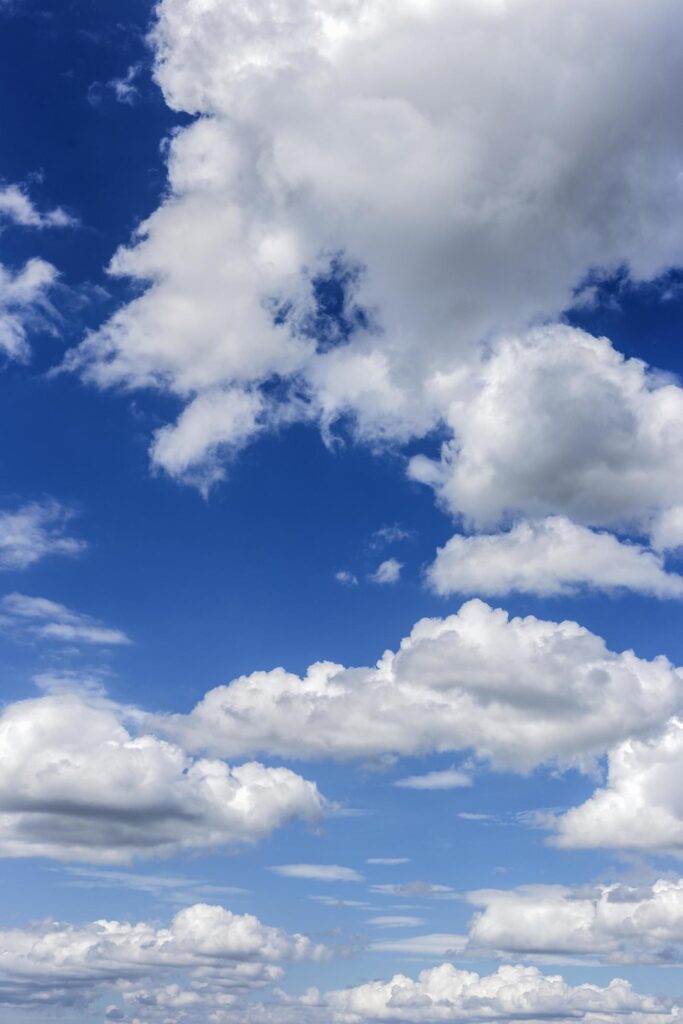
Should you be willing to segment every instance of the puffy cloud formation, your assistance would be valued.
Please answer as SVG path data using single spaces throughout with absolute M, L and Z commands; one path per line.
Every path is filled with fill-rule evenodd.
M 281 756 L 353 758 L 389 753 L 410 754 L 471 749 L 497 767 L 525 771 L 545 761 L 585 764 L 627 736 L 651 735 L 681 704 L 682 674 L 662 656 L 648 662 L 629 652 L 610 652 L 602 639 L 571 621 L 557 623 L 532 617 L 514 618 L 475 599 L 447 618 L 420 620 L 396 652 L 386 652 L 374 668 L 347 668 L 331 663 L 314 664 L 303 679 L 282 669 L 243 676 L 208 693 L 189 715 L 153 716 L 154 728 L 180 740 L 189 749 L 204 749 L 227 757 L 262 751 Z
M 277 961 L 320 960 L 328 951 L 303 935 L 264 925 L 255 916 L 234 914 L 220 906 L 197 903 L 179 911 L 166 928 L 143 922 L 133 924 L 114 920 L 100 920 L 80 925 L 45 922 L 26 928 L 0 930 L 0 1004 L 66 1006 L 91 1003 L 114 986 L 122 990 L 125 1001 L 143 1007 L 145 990 L 140 983 L 143 979 L 154 979 L 159 986 L 154 995 L 146 991 L 150 1005 L 164 1006 L 170 1012 L 204 1004 L 208 993 L 211 1003 L 220 1007 L 224 990 L 260 987 L 283 976 Z M 191 984 L 184 999 L 178 983 L 160 987 L 171 972 L 190 977 Z
M 444 505 L 476 525 L 492 525 L 514 512 L 536 517 L 559 512 L 583 523 L 628 525 L 654 529 L 658 511 L 682 504 L 683 389 L 650 373 L 642 360 L 624 358 L 605 340 L 568 327 L 550 326 L 519 337 L 505 337 L 481 357 L 477 371 L 443 374 L 439 386 L 455 440 L 445 443 L 438 463 L 417 455 L 411 462 L 411 475 L 433 486 Z
M 382 585 L 388 585 L 396 583 L 399 581 L 403 566 L 396 558 L 389 558 L 381 563 L 373 573 L 369 577 L 372 582 Z
M 683 793 L 680 782 L 683 765 L 683 721 L 674 717 L 661 735 L 651 739 L 627 738 L 609 753 L 607 782 L 585 803 L 568 811 L 553 823 L 557 832 L 554 841 L 558 846 L 578 848 L 602 847 L 669 852 L 683 857 Z
M 572 889 L 562 886 L 534 885 L 508 891 L 486 890 L 470 893 L 469 898 L 473 905 L 484 908 L 475 915 L 469 929 L 469 946 L 473 949 L 496 950 L 512 956 L 568 956 L 585 955 L 610 962 L 683 963 L 683 880 L 660 879 L 650 886 L 639 887 L 617 884 Z
M 0 600 L 0 625 L 17 631 L 26 631 L 31 635 L 40 639 L 77 644 L 112 645 L 125 645 L 131 642 L 123 631 L 105 626 L 97 620 L 88 615 L 72 611 L 61 604 L 45 598 L 28 596 L 20 593 L 13 593 L 5 596 Z
M 456 535 L 440 550 L 427 572 L 428 583 L 438 594 L 465 593 L 500 595 L 514 591 L 545 596 L 568 594 L 587 589 L 616 590 L 627 589 L 663 598 L 683 598 L 683 576 L 666 571 L 661 556 L 634 543 L 620 542 L 614 535 L 580 526 L 563 516 L 551 516 L 540 520 L 518 522 L 509 532 L 481 535 Z
M 160 0 L 154 34 L 157 79 L 170 107 L 200 116 L 173 136 L 168 153 L 169 191 L 163 203 L 112 261 L 111 272 L 148 282 L 148 288 L 85 340 L 69 363 L 100 386 L 159 387 L 188 403 L 176 426 L 162 430 L 151 451 L 158 466 L 205 486 L 219 474 L 218 451 L 245 443 L 256 429 L 293 417 L 316 418 L 325 431 L 347 414 L 362 438 L 403 440 L 423 434 L 442 421 L 459 428 L 461 419 L 449 394 L 476 344 L 560 314 L 589 270 L 626 264 L 635 279 L 651 278 L 683 258 L 678 222 L 683 209 L 680 171 L 683 137 L 668 99 L 683 82 L 676 0 L 624 7 L 620 0 L 549 6 L 540 0 L 494 3 L 410 0 L 253 0 Z M 592 504 L 607 517 L 622 505 L 609 488 L 632 491 L 631 464 L 641 464 L 641 436 L 624 453 L 619 440 L 639 423 L 615 417 L 603 445 L 611 472 L 593 503 L 581 485 L 590 472 L 570 463 L 564 481 L 580 487 L 574 495 L 542 478 L 545 462 L 511 482 L 503 471 L 501 483 L 480 478 L 439 485 L 446 501 L 462 493 L 466 515 L 486 517 L 515 497 L 544 513 L 553 497 L 560 511 Z M 565 427 L 580 433 L 564 440 L 558 423 L 554 447 L 581 452 L 582 411 L 571 413 L 572 381 L 564 401 Z M 534 342 L 547 384 L 560 373 L 548 347 Z M 331 313 L 325 287 L 332 275 L 344 293 Z M 575 372 L 581 377 L 581 341 L 568 335 L 564 348 L 577 348 Z M 277 380 L 282 387 L 261 389 L 262 408 L 254 420 L 255 389 Z M 664 453 L 645 468 L 654 485 Z M 607 361 L 620 358 L 603 342 Z M 595 394 L 605 385 L 599 366 Z M 641 485 L 639 505 L 651 499 Z
M 71 511 L 54 500 L 26 504 L 12 512 L 6 511 L 0 512 L 0 569 L 24 569 L 51 554 L 78 555 L 85 547 L 85 542 L 66 535 L 66 526 L 72 515 Z
M 256 762 L 231 767 L 221 761 L 189 758 L 180 748 L 151 735 L 131 735 L 110 705 L 76 696 L 60 695 L 24 701 L 8 706 L 0 718 L 0 854 L 6 856 L 45 856 L 69 860 L 126 863 L 136 855 L 161 856 L 181 851 L 255 842 L 292 818 L 317 819 L 324 813 L 325 803 L 316 786 L 286 768 L 268 768 Z

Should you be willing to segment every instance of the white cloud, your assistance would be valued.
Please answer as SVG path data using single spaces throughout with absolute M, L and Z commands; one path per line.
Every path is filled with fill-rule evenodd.
M 123 631 L 105 626 L 95 619 L 85 614 L 72 611 L 61 604 L 45 598 L 29 596 L 18 593 L 4 595 L 0 602 L 0 624 L 6 628 L 20 631 L 25 630 L 31 635 L 44 640 L 51 640 L 76 644 L 82 643 L 97 645 L 125 645 L 131 642 Z
M 405 937 L 400 939 L 376 941 L 371 944 L 371 950 L 378 952 L 397 954 L 401 956 L 431 959 L 435 957 L 448 957 L 453 958 L 462 954 L 466 946 L 467 940 L 466 935 L 446 933 L 432 933 L 415 936 Z
M 445 443 L 438 463 L 419 456 L 411 461 L 411 475 L 433 486 L 443 504 L 480 527 L 497 523 L 514 511 L 534 518 L 558 512 L 582 523 L 649 527 L 657 510 L 682 503 L 683 457 L 683 389 L 651 374 L 640 360 L 623 358 L 607 341 L 564 326 L 549 326 L 518 337 L 505 337 L 483 356 L 476 372 L 443 374 L 438 385 L 455 441 Z
M 418 880 L 401 883 L 377 884 L 372 886 L 371 891 L 378 894 L 396 896 L 405 896 L 421 898 L 451 899 L 455 893 L 451 887 L 441 884 L 427 882 Z
M 419 621 L 395 653 L 386 652 L 375 667 L 349 668 L 327 662 L 314 664 L 303 679 L 280 669 L 243 676 L 209 692 L 188 715 L 152 716 L 153 728 L 179 739 L 185 747 L 231 757 L 263 751 L 284 757 L 364 758 L 392 753 L 407 755 L 471 749 L 497 767 L 525 771 L 545 761 L 593 767 L 593 759 L 626 737 L 652 735 L 681 704 L 683 677 L 663 656 L 647 662 L 630 652 L 612 653 L 600 638 L 571 621 L 557 623 L 532 617 L 514 618 L 477 600 L 464 604 L 455 616 Z
M 454 769 L 430 772 L 422 775 L 409 776 L 395 781 L 394 785 L 401 788 L 407 788 L 417 790 L 447 790 L 471 786 L 472 782 L 471 776 L 461 771 Z
M 659 550 L 674 550 L 683 546 L 683 506 L 676 506 L 665 510 L 655 519 L 652 530 L 652 537 L 653 547 Z
M 366 859 L 366 863 L 371 865 L 390 866 L 405 864 L 410 862 L 411 858 L 403 857 L 375 857 Z
M 518 522 L 509 532 L 474 536 L 455 535 L 437 553 L 436 559 L 426 572 L 430 586 L 441 595 L 456 593 L 502 595 L 514 591 L 545 596 L 569 594 L 585 589 L 614 590 L 631 590 L 662 598 L 683 598 L 683 576 L 665 571 L 662 557 L 638 544 L 622 542 L 612 535 L 580 526 L 563 516 L 550 516 L 540 520 Z
M 327 993 L 322 1001 L 332 1012 L 332 1019 L 357 1024 L 367 1021 L 410 1022 L 471 1021 L 473 1017 L 489 1020 L 572 1020 L 599 1021 L 615 1018 L 628 1021 L 648 1020 L 653 1015 L 660 1021 L 680 1019 L 681 1010 L 656 997 L 636 995 L 627 981 L 615 979 L 604 988 L 591 984 L 569 986 L 561 976 L 543 974 L 535 967 L 503 966 L 488 976 L 460 970 L 449 963 L 420 972 L 417 981 L 399 974 L 387 982 L 371 982 L 354 988 Z
M 0 224 L 3 219 L 22 227 L 30 227 L 39 228 L 72 226 L 76 223 L 73 218 L 62 209 L 58 208 L 42 213 L 37 209 L 31 200 L 26 189 L 13 184 L 0 188 Z
M 363 876 L 353 869 L 344 866 L 325 864 L 291 864 L 271 867 L 271 871 L 285 877 L 328 882 L 336 881 L 349 882 L 358 882 L 363 880 Z
M 277 961 L 318 960 L 328 954 L 324 947 L 312 943 L 307 937 L 264 925 L 255 916 L 234 914 L 220 906 L 197 903 L 178 912 L 168 926 L 103 920 L 77 925 L 48 922 L 0 931 L 0 1004 L 66 1006 L 81 1002 L 87 1006 L 115 988 L 121 990 L 128 1005 L 142 1005 L 140 983 L 145 978 L 161 983 L 171 972 L 189 974 L 199 993 L 208 988 L 214 1004 L 221 1006 L 220 992 L 262 986 L 283 976 Z M 174 1003 L 176 1008 L 193 1004 L 186 1000 Z M 160 999 L 171 1010 L 171 999 Z M 174 990 L 166 988 L 167 997 Z
M 15 511 L 0 511 L 0 569 L 25 569 L 50 554 L 75 556 L 85 549 L 85 542 L 67 535 L 66 527 L 73 514 L 69 509 L 52 500 L 33 502 L 20 507 Z
M 676 0 L 661 0 L 624 10 L 620 0 L 547 6 L 542 0 L 515 0 L 509 4 L 360 0 L 227 4 L 194 0 L 161 0 L 154 35 L 157 78 L 170 107 L 202 116 L 174 135 L 168 153 L 170 192 L 111 266 L 114 273 L 129 275 L 150 286 L 87 339 L 69 363 L 100 386 L 159 387 L 187 402 L 233 389 L 253 390 L 276 379 L 286 408 L 271 419 L 316 417 L 326 433 L 340 416 L 351 414 L 361 438 L 405 440 L 423 434 L 445 420 L 456 432 L 464 422 L 454 381 L 476 344 L 561 314 L 588 270 L 627 264 L 635 280 L 650 278 L 683 259 L 678 223 L 683 209 L 680 170 L 682 140 L 669 99 L 683 80 L 676 40 L 681 11 Z M 533 514 L 589 512 L 601 522 L 665 502 L 682 475 L 672 469 L 665 484 L 661 467 L 680 446 L 680 433 L 654 435 L 630 416 L 632 403 L 622 394 L 623 415 L 607 420 L 604 367 L 594 366 L 598 382 L 581 397 L 575 385 L 587 383 L 565 357 L 568 381 L 544 462 L 531 444 L 529 471 L 507 470 L 486 428 L 480 445 L 469 430 L 453 484 L 455 451 L 440 472 L 440 492 L 470 517 L 494 518 L 511 502 Z M 338 328 L 328 345 L 315 304 L 315 277 L 346 259 L 346 318 L 358 327 L 346 341 Z M 542 346 L 532 383 L 541 373 L 552 409 L 563 362 Z M 215 472 L 215 425 L 210 418 L 197 424 L 196 461 L 201 459 L 203 429 L 211 471 Z M 469 478 L 464 463 L 484 446 L 487 466 L 501 479 Z M 482 399 L 468 398 L 479 425 L 492 394 L 475 368 Z M 496 439 L 502 454 L 530 437 L 526 414 L 508 442 Z M 586 407 L 596 419 L 589 447 L 582 444 Z M 664 415 L 671 391 L 642 403 Z M 595 491 L 592 475 L 606 456 L 605 480 Z M 529 415 L 543 427 L 546 418 L 537 404 Z M 262 394 L 271 408 L 280 401 L 270 388 Z
M 340 583 L 346 586 L 354 586 L 358 584 L 358 579 L 353 573 L 348 570 L 340 570 L 334 573 L 335 580 Z
M 129 66 L 125 74 L 117 78 L 111 79 L 107 84 L 113 90 L 116 100 L 121 103 L 128 105 L 133 105 L 139 97 L 139 91 L 136 82 L 141 70 L 141 64 L 134 64 Z
M 48 297 L 49 293 L 57 278 L 57 271 L 49 262 L 33 257 L 20 269 L 14 270 L 0 263 L 0 352 L 9 358 L 22 362 L 28 361 L 30 354 L 28 339 L 28 330 L 33 327 L 44 327 L 50 323 L 55 312 Z
M 601 847 L 668 852 L 683 857 L 683 792 L 680 781 L 683 770 L 683 721 L 674 717 L 662 734 L 652 739 L 626 739 L 609 753 L 607 782 L 604 787 L 598 788 L 589 800 L 559 817 L 554 823 L 556 834 L 553 841 L 559 846 L 569 848 L 586 848 Z
M 398 583 L 403 565 L 393 557 L 382 562 L 370 576 L 369 579 L 376 584 L 384 585 Z
M 469 901 L 481 909 L 474 917 L 469 930 L 469 946 L 473 951 L 494 950 L 509 955 L 567 957 L 586 956 L 601 961 L 631 963 L 655 963 L 670 964 L 683 962 L 683 880 L 660 879 L 648 886 L 634 887 L 622 884 L 601 885 L 572 889 L 565 886 L 531 885 L 512 890 L 482 890 L 468 894 Z
M 39 856 L 106 863 L 126 863 L 136 856 L 163 856 L 184 851 L 250 843 L 268 836 L 273 830 L 292 818 L 317 819 L 325 812 L 325 802 L 314 784 L 285 768 L 268 768 L 256 762 L 230 767 L 222 761 L 190 758 L 178 747 L 149 734 L 132 735 L 121 722 L 114 706 L 72 695 L 47 697 L 10 704 L 0 716 L 0 856 Z

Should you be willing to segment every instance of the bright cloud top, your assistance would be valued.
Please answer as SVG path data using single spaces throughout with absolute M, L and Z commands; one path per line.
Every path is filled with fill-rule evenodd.
M 547 6 L 540 0 L 504 4 L 367 0 L 319 0 L 236 3 L 214 0 L 161 0 L 154 36 L 157 80 L 170 107 L 200 116 L 173 136 L 168 154 L 169 196 L 112 261 L 111 272 L 149 283 L 149 288 L 88 337 L 69 364 L 101 386 L 156 387 L 178 394 L 186 404 L 175 427 L 162 427 L 151 450 L 154 461 L 174 475 L 206 486 L 222 472 L 219 458 L 265 428 L 296 418 L 315 418 L 325 431 L 349 414 L 361 438 L 407 440 L 445 421 L 456 431 L 466 411 L 457 394 L 466 352 L 504 331 L 517 334 L 541 319 L 555 318 L 572 302 L 574 289 L 590 269 L 627 265 L 635 280 L 651 278 L 683 258 L 678 222 L 683 209 L 680 169 L 683 139 L 669 100 L 683 80 L 676 35 L 681 13 L 675 0 L 624 7 L 618 0 Z M 591 509 L 601 518 L 623 513 L 620 491 L 632 491 L 631 465 L 641 465 L 643 443 L 670 447 L 665 437 L 639 437 L 639 419 L 616 417 L 603 441 L 612 471 L 593 501 L 581 486 L 592 457 L 581 445 L 581 413 L 563 408 L 570 437 L 557 430 L 551 448 L 574 446 L 588 464 L 566 467 L 578 490 L 573 494 L 542 479 L 548 462 L 526 475 L 514 461 L 516 480 L 466 480 L 462 463 L 452 485 L 440 478 L 440 492 L 469 516 L 494 516 L 514 498 L 538 512 Z M 676 485 L 660 480 L 661 455 L 648 469 L 651 482 L 631 503 L 651 509 Z M 336 321 L 321 308 L 319 285 L 330 273 L 343 282 L 345 299 Z M 570 396 L 583 372 L 581 341 L 566 342 Z M 539 374 L 551 388 L 557 367 L 547 346 L 534 342 Z M 260 385 L 274 378 L 293 385 L 279 404 Z M 482 406 L 488 392 L 475 366 L 470 387 L 479 380 Z M 613 368 L 612 395 L 619 400 L 619 369 Z M 630 456 L 618 441 L 634 434 Z M 595 358 L 598 391 L 607 385 Z M 606 342 L 603 361 L 618 360 Z M 648 403 L 662 409 L 667 393 Z
M 503 595 L 513 591 L 544 596 L 571 594 L 587 589 L 614 591 L 630 590 L 662 598 L 683 598 L 683 576 L 665 571 L 662 556 L 633 543 L 620 542 L 614 535 L 580 526 L 563 516 L 551 516 L 544 519 L 518 522 L 509 532 L 470 536 L 456 535 L 440 550 L 427 572 L 428 583 L 438 594 L 467 593 Z
M 627 738 L 609 753 L 607 781 L 586 803 L 569 811 L 554 822 L 556 845 L 568 848 L 588 848 L 601 847 L 670 853 L 683 857 L 683 793 L 680 782 L 683 765 L 683 720 L 674 717 L 662 734 L 650 739 Z
M 136 856 L 167 856 L 173 853 L 256 842 L 292 818 L 317 820 L 325 813 L 326 803 L 315 785 L 286 768 L 268 768 L 256 762 L 231 767 L 219 760 L 193 759 L 178 747 L 149 734 L 131 735 L 108 705 L 65 695 L 25 701 L 7 707 L 0 718 L 0 856 L 44 856 L 67 860 L 124 863 Z
M 410 754 L 471 749 L 497 767 L 523 771 L 548 761 L 586 765 L 625 737 L 655 733 L 681 704 L 682 675 L 662 656 L 648 662 L 629 652 L 617 654 L 608 650 L 603 640 L 575 623 L 545 621 L 532 617 L 514 618 L 477 600 L 464 604 L 455 616 L 420 620 L 396 652 L 386 652 L 374 668 L 349 668 L 326 662 L 312 665 L 304 679 L 280 669 L 243 676 L 208 693 L 189 715 L 153 716 L 153 728 L 179 739 L 189 749 L 205 749 L 224 757 L 264 751 L 280 756 L 351 758 L 388 753 Z
M 619 884 L 573 889 L 564 886 L 532 885 L 512 890 L 483 890 L 471 893 L 468 898 L 475 906 L 483 908 L 475 916 L 469 928 L 469 945 L 474 950 L 496 950 L 511 956 L 585 956 L 609 962 L 670 964 L 683 962 L 683 880 L 660 879 L 650 886 L 637 887 Z

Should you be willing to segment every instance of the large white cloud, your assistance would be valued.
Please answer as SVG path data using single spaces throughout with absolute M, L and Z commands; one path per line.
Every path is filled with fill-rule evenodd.
M 178 912 L 167 927 L 147 922 L 131 923 L 105 919 L 79 925 L 41 922 L 28 927 L 0 930 L 0 1004 L 42 1006 L 52 1008 L 77 1004 L 88 1005 L 112 988 L 120 989 L 130 1005 L 143 1005 L 141 981 L 149 978 L 160 986 L 166 978 L 179 976 L 189 982 L 187 999 L 178 998 L 182 990 L 176 985 L 157 991 L 156 1004 L 169 1010 L 193 1007 L 197 1001 L 202 1005 L 201 991 L 209 991 L 213 1006 L 220 1006 L 222 992 L 263 986 L 283 976 L 278 961 L 318 960 L 329 954 L 323 946 L 311 942 L 306 936 L 265 925 L 251 914 L 235 914 L 218 905 L 195 904 Z
M 651 885 L 637 887 L 618 883 L 573 889 L 565 886 L 531 885 L 512 890 L 483 890 L 470 893 L 468 898 L 475 906 L 483 908 L 474 917 L 469 929 L 469 946 L 471 950 L 496 950 L 507 955 L 568 957 L 587 956 L 601 961 L 674 964 L 683 962 L 683 879 L 659 879 Z
M 232 448 L 248 438 L 237 395 L 277 376 L 291 382 L 286 412 L 275 409 L 271 390 L 259 426 L 291 416 L 315 416 L 327 430 L 338 416 L 350 412 L 362 437 L 403 439 L 424 433 L 441 420 L 458 420 L 442 385 L 460 371 L 470 346 L 561 313 L 587 270 L 627 263 L 634 278 L 649 278 L 683 258 L 678 222 L 683 211 L 683 132 L 668 99 L 683 82 L 677 0 L 628 6 L 617 0 L 550 5 L 538 0 L 507 3 L 425 0 L 275 0 L 160 0 L 155 35 L 158 80 L 169 106 L 201 116 L 174 135 L 168 152 L 170 193 L 127 248 L 116 254 L 111 270 L 145 281 L 149 288 L 86 340 L 70 364 L 101 385 L 156 386 L 201 404 L 152 450 L 158 464 L 192 479 L 215 479 L 217 446 Z M 347 279 L 342 328 L 321 312 L 315 277 L 333 264 Z M 468 515 L 495 511 L 503 492 L 472 497 Z M 586 496 L 563 494 L 564 506 L 587 504 Z
M 149 734 L 130 735 L 111 706 L 72 695 L 60 695 L 10 704 L 0 716 L 0 856 L 48 856 L 62 859 L 116 863 L 129 861 L 135 855 L 162 856 L 177 852 L 249 843 L 269 835 L 275 828 L 294 818 L 319 819 L 326 805 L 315 785 L 286 768 L 268 768 L 256 762 L 231 767 L 219 760 L 191 759 L 178 747 Z
M 354 758 L 386 753 L 413 754 L 471 748 L 498 767 L 526 770 L 545 761 L 586 764 L 625 737 L 652 734 L 680 706 L 682 675 L 662 656 L 648 662 L 629 652 L 617 654 L 608 650 L 603 640 L 575 623 L 543 621 L 533 617 L 514 618 L 477 600 L 464 604 L 455 616 L 419 621 L 396 653 L 386 652 L 374 668 L 346 668 L 329 662 L 312 665 L 304 679 L 280 669 L 243 676 L 208 693 L 190 714 L 151 718 L 152 725 L 192 749 L 206 749 L 218 755 L 233 756 L 262 751 L 281 756 Z
M 510 531 L 494 534 L 456 535 L 438 550 L 436 558 L 427 571 L 428 584 L 439 594 L 470 593 L 501 595 L 512 591 L 547 596 L 576 593 L 588 589 L 613 591 L 630 590 L 664 598 L 683 598 L 683 576 L 667 571 L 660 555 L 637 544 L 620 541 L 611 534 L 581 526 L 562 516 L 550 516 L 543 519 L 518 522 Z
M 668 852 L 683 857 L 683 790 L 680 783 L 683 766 L 683 720 L 674 717 L 661 735 L 648 739 L 628 738 L 609 753 L 607 782 L 583 804 L 568 811 L 555 822 L 556 835 L 553 841 L 562 847 L 581 848 L 601 847 Z

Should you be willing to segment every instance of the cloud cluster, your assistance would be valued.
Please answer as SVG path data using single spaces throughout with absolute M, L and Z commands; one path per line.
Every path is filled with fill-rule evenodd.
M 625 737 L 653 735 L 681 705 L 683 676 L 663 656 L 647 662 L 628 651 L 620 654 L 609 651 L 602 639 L 573 622 L 544 621 L 534 617 L 514 618 L 475 599 L 463 605 L 455 616 L 419 621 L 395 653 L 387 651 L 374 668 L 347 668 L 327 662 L 313 665 L 303 679 L 282 669 L 246 675 L 208 692 L 188 715 L 152 716 L 153 727 L 180 740 L 187 747 L 229 757 L 265 751 L 280 756 L 352 758 L 394 753 L 407 754 L 471 749 L 497 767 L 525 771 L 546 761 L 587 765 Z
M 69 509 L 52 500 L 25 504 L 14 511 L 0 511 L 0 569 L 25 569 L 50 554 L 73 556 L 81 553 L 85 547 L 84 541 L 67 535 L 66 527 L 73 514 Z
M 220 451 L 244 444 L 260 430 L 294 418 L 313 418 L 328 432 L 338 419 L 350 416 L 359 438 L 402 440 L 423 435 L 440 422 L 460 428 L 456 380 L 462 373 L 488 397 L 479 367 L 464 367 L 477 344 L 559 315 L 590 268 L 627 265 L 634 279 L 651 278 L 683 258 L 676 222 L 683 209 L 680 170 L 683 137 L 667 100 L 683 79 L 677 35 L 681 12 L 674 0 L 624 8 L 618 0 L 552 6 L 533 0 L 504 4 L 410 0 L 308 0 L 225 4 L 214 0 L 161 0 L 153 34 L 157 78 L 169 107 L 201 116 L 175 134 L 168 150 L 169 192 L 163 203 L 112 261 L 111 272 L 144 281 L 149 287 L 85 340 L 69 364 L 99 386 L 156 387 L 180 396 L 186 406 L 176 427 L 163 428 L 152 447 L 153 460 L 173 474 L 206 484 L 220 475 Z M 536 489 L 517 464 L 518 482 L 482 480 L 439 485 L 446 501 L 456 489 L 468 516 L 487 516 L 516 497 L 546 509 L 550 482 Z M 607 454 L 630 429 L 636 430 L 635 461 L 640 460 L 638 425 L 617 419 L 604 442 Z M 333 276 L 344 292 L 333 317 L 324 302 L 324 283 Z M 527 345 L 547 367 L 547 385 L 559 367 L 535 335 Z M 563 493 L 560 505 L 584 507 L 588 497 Z M 569 428 L 580 432 L 581 416 L 563 408 Z M 564 348 L 576 347 L 580 375 L 581 342 L 566 335 Z
M 152 979 L 159 986 L 154 997 L 146 990 L 150 1005 L 160 1006 L 170 1013 L 205 1003 L 208 994 L 213 1005 L 222 1005 L 221 993 L 263 986 L 283 976 L 278 961 L 319 960 L 329 954 L 323 946 L 312 943 L 307 937 L 265 925 L 255 916 L 234 914 L 220 906 L 199 903 L 178 911 L 168 926 L 101 920 L 79 925 L 42 922 L 26 928 L 0 930 L 0 1005 L 59 1006 L 88 1005 L 116 987 L 128 1005 L 142 1007 L 145 1002 L 141 980 Z M 190 975 L 185 998 L 179 998 L 183 990 L 177 983 L 161 988 L 165 978 Z
M 222 761 L 190 758 L 181 748 L 149 734 L 132 735 L 123 725 L 112 706 L 73 695 L 59 695 L 9 704 L 0 717 L 0 856 L 39 856 L 106 863 L 126 863 L 136 856 L 163 856 L 182 851 L 240 845 L 261 839 L 292 818 L 319 819 L 325 810 L 325 802 L 314 784 L 285 768 L 268 768 L 253 762 L 231 767 Z
M 543 956 L 564 957 L 587 956 L 602 961 L 629 963 L 655 963 L 670 964 L 683 962 L 683 880 L 660 879 L 648 887 L 617 884 L 572 889 L 565 886 L 531 885 L 512 890 L 482 890 L 468 894 L 469 901 L 482 909 L 476 913 L 469 927 L 469 947 L 473 950 L 495 950 L 511 956 Z

